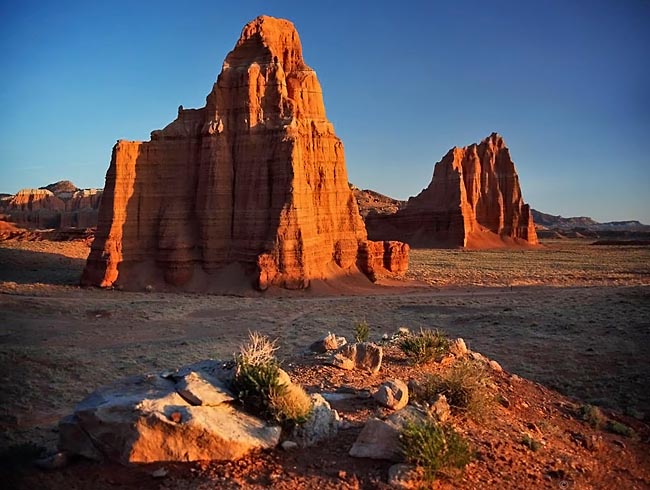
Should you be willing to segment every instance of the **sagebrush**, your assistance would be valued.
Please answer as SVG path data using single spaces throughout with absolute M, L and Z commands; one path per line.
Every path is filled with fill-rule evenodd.
M 282 376 L 280 365 L 274 354 L 277 349 L 276 342 L 257 332 L 250 332 L 248 343 L 242 345 L 235 356 L 236 370 L 231 386 L 235 394 L 248 410 L 280 423 L 301 423 L 307 418 L 311 410 L 311 399 L 301 387 L 286 380 L 286 373 Z
M 465 412 L 474 419 L 481 420 L 488 412 L 495 399 L 490 388 L 490 377 L 483 364 L 477 361 L 467 360 L 461 360 L 440 374 L 430 375 L 418 383 L 413 393 L 413 397 L 417 400 L 429 403 L 434 402 L 439 395 L 444 395 L 452 410 Z
M 439 361 L 449 352 L 450 340 L 446 334 L 439 330 L 422 329 L 417 333 L 409 333 L 401 337 L 398 344 L 400 348 L 414 364 L 422 364 L 435 361 Z
M 431 416 L 423 420 L 413 420 L 406 423 L 400 434 L 400 444 L 406 462 L 421 468 L 425 481 L 431 482 L 441 473 L 455 468 L 462 469 L 471 461 L 472 455 L 469 444 L 451 425 L 437 423 Z

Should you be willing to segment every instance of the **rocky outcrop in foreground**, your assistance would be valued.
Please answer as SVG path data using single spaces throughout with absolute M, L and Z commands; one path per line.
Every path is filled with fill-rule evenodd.
M 406 206 L 393 214 L 370 213 L 366 218 L 366 224 L 370 238 L 400 240 L 406 242 L 413 247 L 425 248 L 450 247 L 489 248 L 534 245 L 538 243 L 530 208 L 523 200 L 517 174 L 507 146 L 500 135 L 494 133 L 480 143 L 461 148 L 454 147 L 435 165 L 433 178 L 429 186 L 418 195 L 409 199 Z
M 304 288 L 314 280 L 329 280 L 364 273 L 373 277 L 405 271 L 408 261 L 408 245 L 368 243 L 366 230 L 353 195 L 348 186 L 343 147 L 326 115 L 320 86 L 315 72 L 304 62 L 299 37 L 292 23 L 263 15 L 246 25 L 234 49 L 229 54 L 203 109 L 179 109 L 177 119 L 162 130 L 152 132 L 149 142 L 118 141 L 106 176 L 105 197 L 100 213 L 97 235 L 81 282 L 86 285 L 113 286 L 137 289 L 147 286 L 197 291 L 218 290 L 225 285 Z
M 102 196 L 102 189 L 80 189 L 68 181 L 62 181 L 37 189 L 23 189 L 13 196 L 3 197 L 0 201 L 0 213 L 5 215 L 8 220 L 21 227 L 43 229 L 90 228 L 97 226 L 98 212 Z

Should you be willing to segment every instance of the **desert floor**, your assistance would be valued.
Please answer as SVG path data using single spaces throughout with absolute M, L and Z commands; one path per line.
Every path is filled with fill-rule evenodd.
M 350 337 L 357 321 L 368 321 L 374 339 L 403 326 L 413 329 L 438 327 L 455 337 L 463 337 L 470 347 L 496 360 L 507 370 L 543 384 L 582 401 L 600 404 L 647 420 L 650 409 L 650 282 L 650 247 L 592 246 L 588 240 L 547 241 L 543 249 L 519 251 L 472 251 L 412 250 L 410 280 L 401 287 L 376 287 L 376 291 L 349 296 L 315 296 L 306 292 L 280 296 L 253 295 L 244 297 L 132 292 L 80 288 L 76 285 L 89 249 L 81 242 L 0 242 L 0 368 L 4 376 L 0 412 L 0 448 L 31 442 L 53 448 L 56 439 L 55 424 L 60 417 L 70 412 L 77 401 L 100 385 L 126 375 L 171 368 L 203 358 L 229 358 L 251 330 L 259 330 L 279 339 L 282 357 L 298 356 L 312 340 L 330 331 Z

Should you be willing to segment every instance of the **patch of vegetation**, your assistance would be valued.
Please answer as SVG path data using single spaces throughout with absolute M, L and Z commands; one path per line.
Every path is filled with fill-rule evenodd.
M 612 420 L 608 420 L 605 426 L 605 429 L 610 432 L 627 437 L 631 437 L 635 434 L 633 429 L 622 423 L 617 421 Z
M 430 375 L 418 384 L 418 388 L 414 390 L 413 397 L 417 400 L 433 403 L 439 395 L 444 395 L 452 410 L 465 412 L 477 420 L 483 419 L 494 401 L 494 397 L 489 388 L 489 376 L 483 364 L 472 360 L 460 360 L 440 375 Z
M 370 328 L 367 322 L 365 320 L 358 322 L 355 327 L 354 336 L 356 342 L 365 342 L 369 340 Z
M 293 384 L 282 376 L 280 367 L 275 355 L 277 349 L 276 342 L 257 332 L 250 332 L 248 343 L 240 347 L 239 353 L 235 355 L 236 371 L 231 386 L 235 394 L 248 410 L 274 421 L 285 424 L 301 423 L 307 419 L 312 408 L 311 399 L 301 387 Z
M 452 426 L 437 423 L 434 419 L 430 417 L 424 420 L 407 421 L 400 434 L 401 449 L 407 462 L 422 469 L 423 477 L 426 482 L 433 482 L 439 474 L 455 468 L 460 469 L 464 468 L 472 459 L 472 454 L 467 440 L 455 431 Z
M 599 429 L 603 427 L 607 420 L 605 416 L 599 408 L 593 405 L 587 404 L 581 406 L 578 411 L 580 418 L 594 428 Z
M 269 407 L 274 420 L 286 424 L 294 425 L 306 422 L 311 412 L 313 407 L 311 398 L 302 387 L 296 384 L 291 384 L 287 385 L 281 385 L 279 390 L 275 388 L 270 389 L 269 403 Z
M 401 337 L 398 341 L 399 347 L 414 364 L 423 364 L 435 361 L 438 362 L 449 352 L 450 340 L 446 334 L 439 330 L 422 329 L 416 334 L 410 333 Z
M 524 434 L 521 441 L 523 445 L 524 445 L 534 452 L 538 451 L 542 446 L 542 443 L 533 438 L 529 435 L 528 434 Z

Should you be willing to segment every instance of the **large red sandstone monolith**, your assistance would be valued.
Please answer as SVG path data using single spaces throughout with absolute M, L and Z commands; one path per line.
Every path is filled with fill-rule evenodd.
M 313 279 L 328 279 L 363 273 L 373 278 L 386 272 L 405 272 L 408 260 L 407 244 L 370 244 L 353 195 L 348 186 L 343 147 L 326 117 L 320 85 L 314 71 L 304 63 L 298 34 L 290 21 L 261 16 L 245 26 L 235 47 L 229 54 L 203 109 L 179 109 L 177 119 L 162 130 L 152 132 L 149 142 L 118 141 L 114 148 L 101 205 L 97 235 L 82 278 L 82 284 L 107 287 L 115 284 L 132 290 L 148 285 L 194 290 L 215 290 L 237 279 L 242 284 L 254 283 L 262 289 L 275 285 L 290 288 L 305 288 Z
M 479 144 L 475 144 L 462 148 L 454 147 L 435 166 L 432 181 L 419 195 L 410 198 L 406 206 L 393 214 L 383 215 L 372 213 L 367 216 L 366 223 L 370 238 L 400 240 L 419 248 L 459 247 L 476 248 L 493 248 L 513 246 L 530 246 L 538 243 L 530 208 L 523 200 L 517 174 L 507 146 L 500 135 L 493 133 Z

